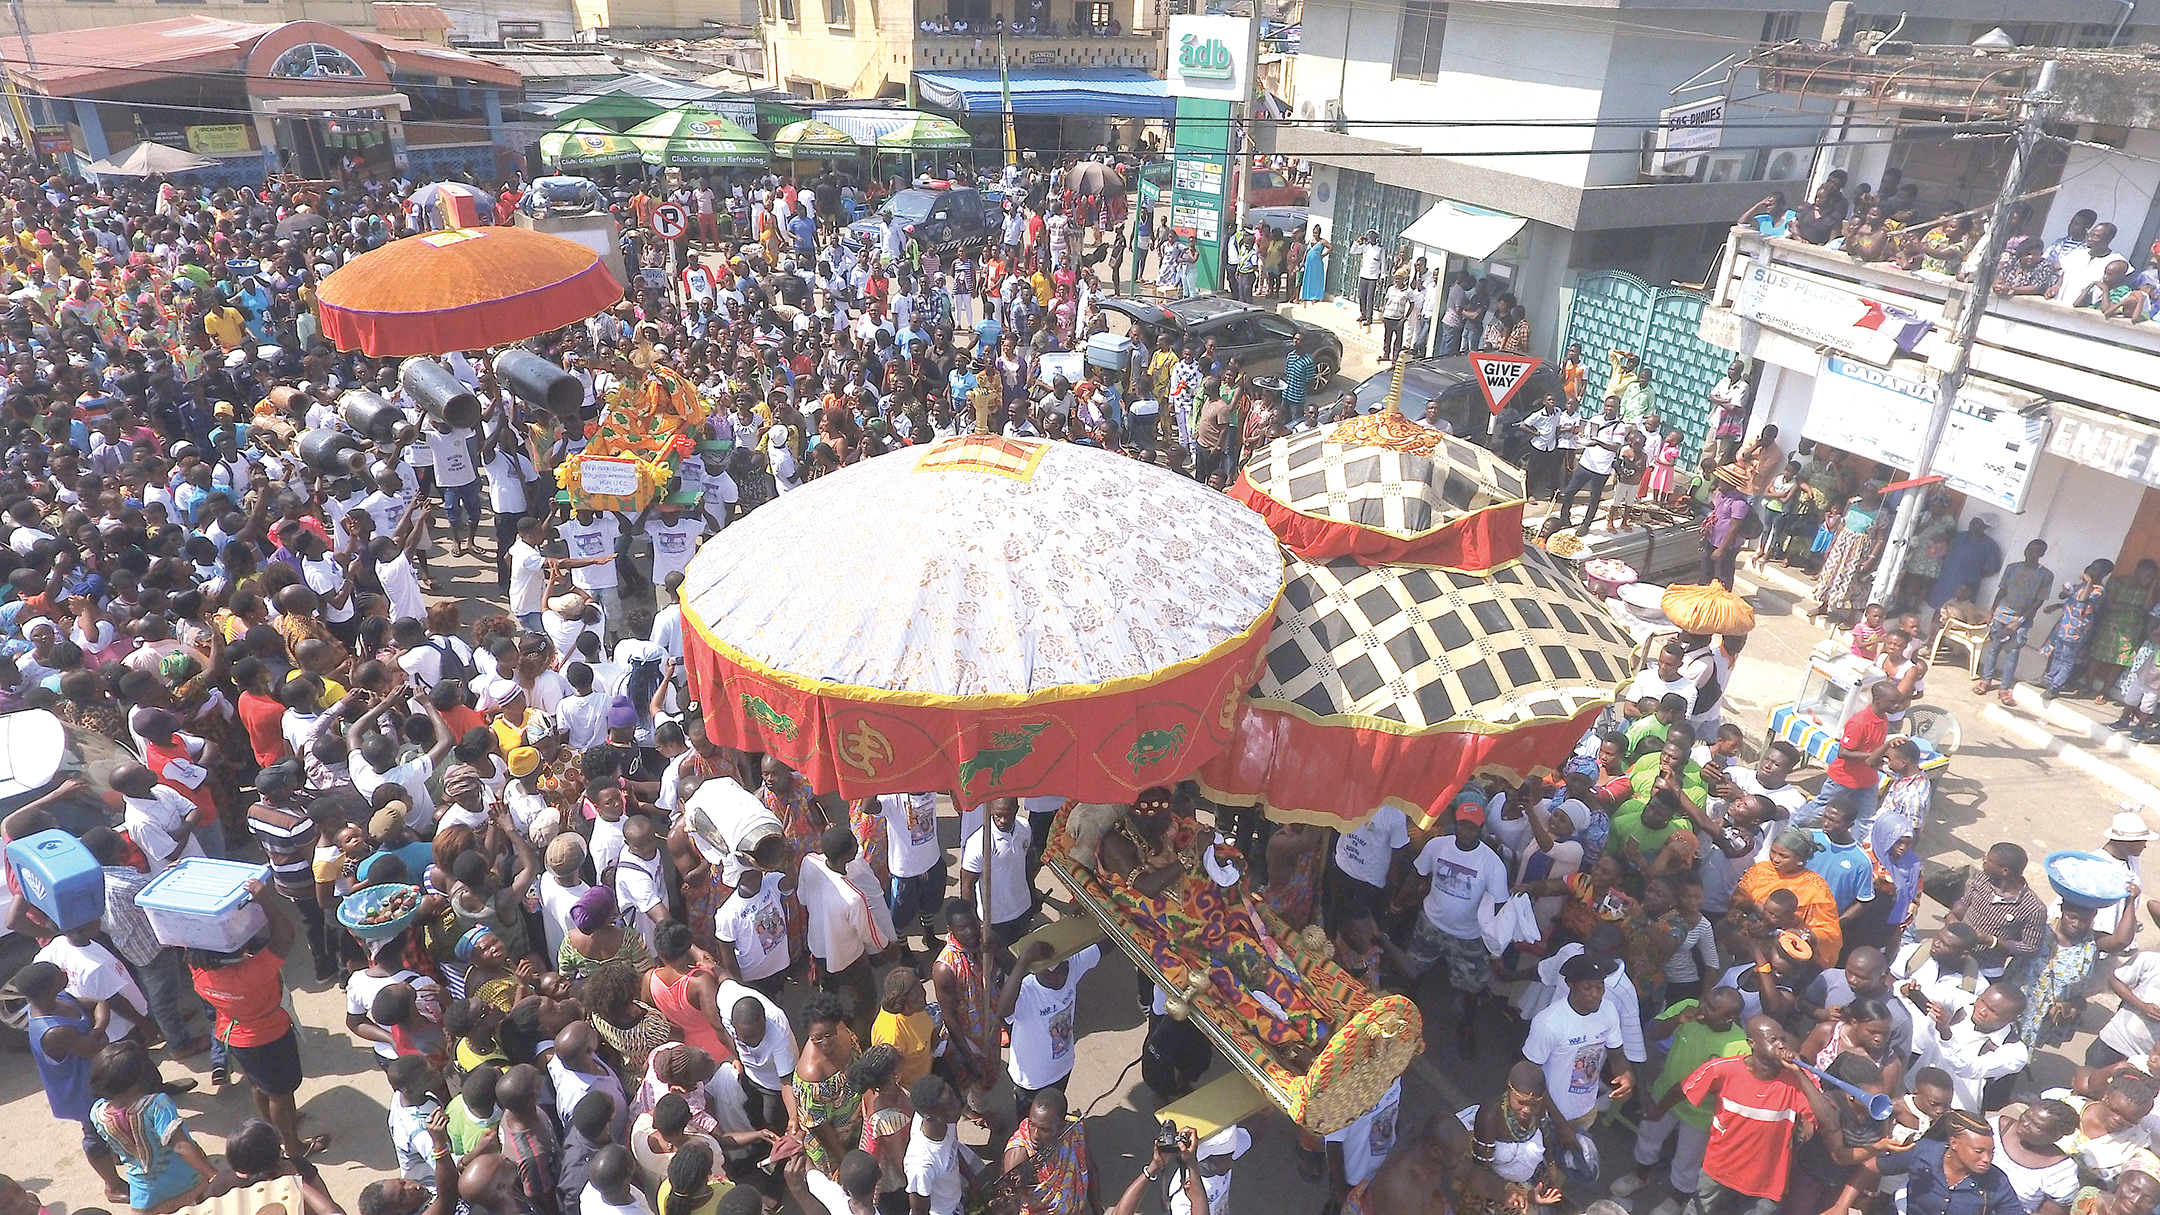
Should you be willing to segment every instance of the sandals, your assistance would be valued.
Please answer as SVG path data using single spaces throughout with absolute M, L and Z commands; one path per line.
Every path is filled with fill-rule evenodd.
M 328 1132 L 305 1137 L 301 1142 L 300 1159 L 307 1159 L 321 1154 L 327 1150 L 331 1142 L 331 1136 Z
M 2004 688 L 1997 694 L 1999 703 L 2005 706 L 2013 706 L 2015 702 L 2012 690 L 2008 688 Z
M 1992 680 L 1976 680 L 1973 686 L 1974 695 L 1984 695 L 1995 690 L 1997 686 Z

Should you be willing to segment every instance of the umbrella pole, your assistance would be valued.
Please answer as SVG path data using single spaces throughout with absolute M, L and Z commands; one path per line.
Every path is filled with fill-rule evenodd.
M 982 875 L 980 881 L 981 896 L 978 903 L 981 926 L 979 968 L 987 980 L 995 974 L 993 966 L 993 941 L 990 911 L 993 890 L 994 856 L 991 816 L 988 799 L 980 803 L 982 811 L 981 827 L 983 847 Z M 995 985 L 989 985 L 986 991 L 990 999 L 992 1016 L 986 1019 L 982 1055 L 986 1065 L 985 1081 L 993 1085 L 995 1067 L 1002 1062 Z

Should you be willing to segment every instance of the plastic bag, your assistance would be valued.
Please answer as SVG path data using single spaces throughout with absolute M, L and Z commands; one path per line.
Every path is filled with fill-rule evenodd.
M 1488 903 L 1479 907 L 1480 932 L 1489 952 L 1497 958 L 1511 945 L 1519 943 L 1534 943 L 1542 939 L 1531 901 L 1527 895 L 1517 893 L 1495 909 Z

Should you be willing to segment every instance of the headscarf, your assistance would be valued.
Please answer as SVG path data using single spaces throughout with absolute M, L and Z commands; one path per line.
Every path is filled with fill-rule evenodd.
M 1776 845 L 1783 848 L 1802 861 L 1810 859 L 1819 850 L 1815 839 L 1808 831 L 1798 828 L 1786 828 L 1776 838 Z
M 461 962 L 470 964 L 474 959 L 478 948 L 483 941 L 497 935 L 492 929 L 484 925 L 476 925 L 461 936 L 455 947 L 456 958 Z
M 590 889 L 575 902 L 570 911 L 570 920 L 579 931 L 590 933 L 614 921 L 618 914 L 618 906 L 615 894 L 611 888 L 603 886 Z

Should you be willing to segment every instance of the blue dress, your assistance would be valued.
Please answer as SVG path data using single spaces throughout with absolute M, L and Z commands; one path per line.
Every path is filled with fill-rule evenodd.
M 62 1009 L 73 1009 L 73 1015 L 30 1015 L 27 1030 L 33 1057 L 53 1115 L 57 1120 L 88 1123 L 91 1100 L 90 1077 L 92 1062 L 90 1058 L 69 1056 L 51 1057 L 43 1046 L 45 1036 L 53 1029 L 64 1027 L 86 1036 L 92 1032 L 92 1016 L 73 997 L 62 994 L 59 998 Z
M 1301 281 L 1301 299 L 1308 302 L 1317 301 L 1323 298 L 1325 291 L 1327 248 L 1323 245 L 1316 243 L 1308 247 L 1305 257 L 1304 271 Z

